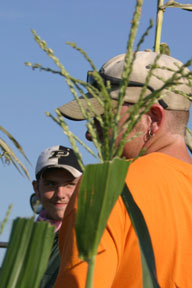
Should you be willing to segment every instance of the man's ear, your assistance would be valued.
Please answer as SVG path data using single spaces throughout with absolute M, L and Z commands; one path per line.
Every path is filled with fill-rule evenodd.
M 33 189 L 35 193 L 39 200 L 40 200 L 40 199 L 39 186 L 38 188 L 39 184 L 38 181 L 34 180 L 32 182 Z
M 147 115 L 149 115 L 151 119 L 151 130 L 152 134 L 154 134 L 161 128 L 165 118 L 165 111 L 163 107 L 161 105 L 157 104 L 153 104 L 147 113 Z

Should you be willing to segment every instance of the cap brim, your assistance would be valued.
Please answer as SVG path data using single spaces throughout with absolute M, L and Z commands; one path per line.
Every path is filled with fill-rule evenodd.
M 74 178 L 77 178 L 81 176 L 83 174 L 80 171 L 73 167 L 68 165 L 62 165 L 56 164 L 58 165 L 50 165 L 43 168 L 39 173 L 42 174 L 48 169 L 55 168 L 63 169 L 66 170 L 73 175 Z
M 78 121 L 79 120 L 85 120 L 86 118 L 86 117 L 82 112 L 80 106 L 76 100 L 74 100 L 72 101 L 67 103 L 62 106 L 61 105 L 58 109 L 64 117 L 68 118 L 69 119 Z M 98 102 L 96 98 L 89 98 L 89 103 L 93 108 L 93 110 L 91 111 L 87 102 L 85 99 L 79 98 L 80 101 L 83 108 L 85 112 L 89 111 L 91 117 L 93 117 L 97 114 L 99 115 L 103 114 L 104 110 L 100 103 Z
M 80 171 L 75 168 L 71 166 L 65 165 L 61 165 L 63 166 L 59 166 L 59 167 L 64 169 L 71 173 L 75 178 L 77 178 L 81 176 L 82 174 Z
M 67 103 L 57 108 L 61 113 L 63 116 L 69 119 L 78 121 L 87 119 L 87 118 L 82 112 L 80 106 L 76 100 Z M 80 101 L 83 108 L 85 112 L 89 110 L 89 113 L 90 117 L 94 117 L 97 115 L 101 115 L 104 113 L 104 109 L 95 97 L 94 99 L 88 92 L 87 94 L 88 100 L 93 109 L 90 109 L 88 104 L 86 100 L 82 98 L 79 98 Z M 138 102 L 141 93 L 142 87 L 128 87 L 126 90 L 126 94 L 124 98 L 124 102 L 134 103 Z M 121 89 L 118 89 L 111 91 L 112 105 L 114 108 L 117 104 L 117 101 L 120 90 Z M 152 92 L 151 91 L 147 89 L 145 95 L 145 96 L 150 94 Z

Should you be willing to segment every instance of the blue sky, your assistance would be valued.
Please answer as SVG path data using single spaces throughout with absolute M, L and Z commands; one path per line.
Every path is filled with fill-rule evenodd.
M 1 70 L 0 91 L 1 107 L 0 124 L 10 132 L 20 143 L 31 162 L 31 167 L 21 156 L 20 158 L 27 167 L 31 176 L 31 180 L 34 179 L 34 171 L 37 158 L 40 152 L 50 146 L 60 144 L 71 147 L 68 140 L 59 126 L 46 116 L 44 112 L 48 111 L 54 114 L 55 108 L 73 99 L 64 79 L 57 75 L 46 72 L 34 71 L 30 68 L 25 66 L 24 62 L 40 63 L 46 67 L 56 68 L 50 59 L 40 48 L 34 40 L 30 29 L 34 29 L 55 53 L 65 67 L 73 76 L 85 80 L 87 71 L 91 68 L 79 53 L 67 45 L 65 41 L 72 41 L 87 52 L 98 68 L 111 57 L 125 52 L 127 43 L 132 16 L 135 6 L 135 1 L 117 0 L 99 0 L 95 1 L 81 0 L 72 0 L 68 1 L 58 0 L 53 1 L 45 0 L 23 1 L 25 0 L 11 1 L 7 0 L 0 3 L 0 27 L 1 43 L 0 48 Z M 0 204 L 0 222 L 4 217 L 10 203 L 14 205 L 7 225 L 10 226 L 12 221 L 15 217 L 31 217 L 32 213 L 29 203 L 29 198 L 33 191 L 31 182 L 19 174 L 13 166 L 6 166 L 1 163 L 0 168 L 1 179 L 0 184 L 2 197 Z M 168 8 L 164 16 L 162 41 L 169 44 L 172 56 L 184 62 L 191 58 L 192 39 L 191 35 L 192 13 L 178 9 Z M 151 17 L 155 23 L 157 1 L 144 1 L 142 16 L 136 41 L 137 42 L 147 27 Z M 68 121 L 70 129 L 84 141 L 85 123 Z M 155 28 L 153 28 L 140 50 L 153 49 Z M 82 147 L 81 151 L 86 164 L 95 161 Z M 8 138 L 1 136 L 9 143 Z M 4 240 L 2 234 L 0 241 Z

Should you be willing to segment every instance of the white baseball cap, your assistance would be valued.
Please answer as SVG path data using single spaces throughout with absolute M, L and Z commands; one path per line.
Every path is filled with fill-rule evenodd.
M 67 147 L 62 146 L 60 145 L 56 145 L 58 146 L 53 146 L 48 148 L 41 152 L 41 153 L 38 158 L 36 166 L 35 173 L 36 177 L 38 178 L 42 172 L 49 168 L 62 168 L 68 171 L 76 178 L 81 176 L 82 175 L 82 171 L 79 164 L 76 156 L 73 150 Z

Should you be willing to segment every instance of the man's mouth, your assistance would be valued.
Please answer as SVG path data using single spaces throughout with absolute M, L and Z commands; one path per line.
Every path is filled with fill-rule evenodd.
M 53 204 L 57 207 L 62 207 L 67 205 L 69 203 L 67 202 L 61 202 L 63 203 L 60 202 L 58 203 Z

